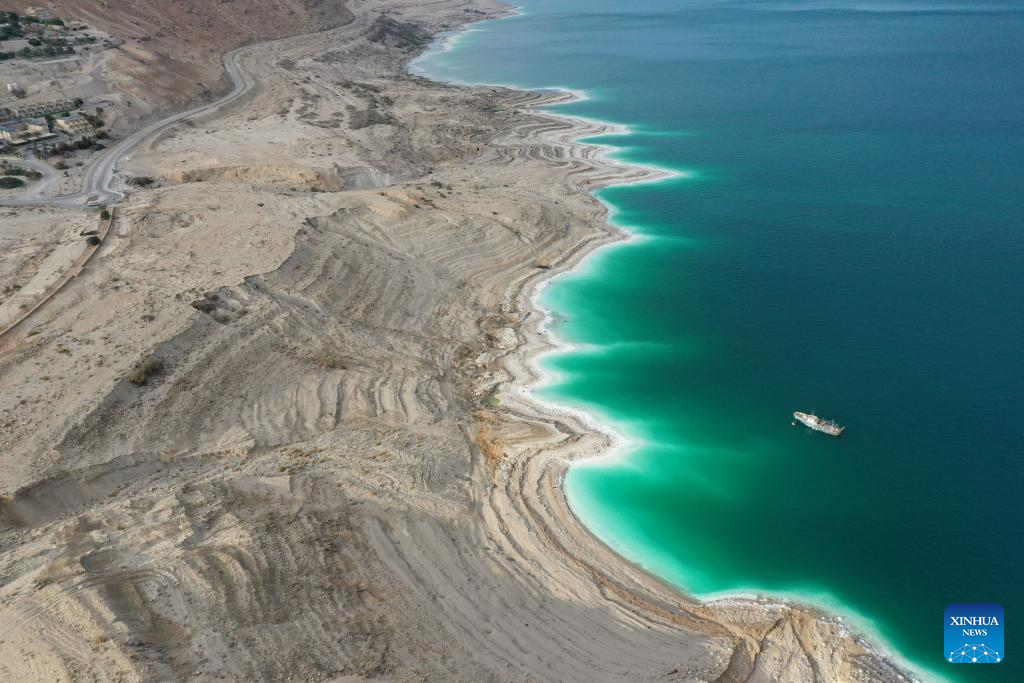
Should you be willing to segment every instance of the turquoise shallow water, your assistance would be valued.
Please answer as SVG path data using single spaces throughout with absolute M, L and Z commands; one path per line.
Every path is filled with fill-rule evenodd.
M 546 399 L 589 409 L 635 441 L 628 453 L 573 465 L 566 480 L 572 507 L 602 539 L 631 559 L 693 594 L 763 591 L 798 596 L 853 618 L 928 678 L 968 681 L 1024 681 L 1024 658 L 1011 650 L 999 665 L 946 665 L 942 652 L 943 607 L 952 602 L 1000 602 L 1010 620 L 1009 648 L 1024 601 L 1020 585 L 1021 449 L 1017 423 L 1024 407 L 1024 233 L 1024 4 L 1017 2 L 715 2 L 668 0 L 525 0 L 522 16 L 479 24 L 444 51 L 435 51 L 414 66 L 431 76 L 460 81 L 583 89 L 590 98 L 562 111 L 630 125 L 633 134 L 600 139 L 619 148 L 619 158 L 688 172 L 668 182 L 605 189 L 599 194 L 614 210 L 614 222 L 646 238 L 605 250 L 545 290 L 542 303 L 552 311 L 551 329 L 578 348 L 544 362 L 557 379 L 541 391 Z M 816 410 L 849 425 L 841 440 L 789 425 L 792 410 Z

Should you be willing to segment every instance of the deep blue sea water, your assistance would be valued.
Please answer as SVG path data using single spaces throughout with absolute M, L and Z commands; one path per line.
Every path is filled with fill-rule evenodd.
M 433 51 L 413 68 L 434 77 L 469 82 L 583 89 L 591 99 L 561 108 L 562 112 L 628 124 L 633 134 L 606 137 L 621 159 L 686 171 L 673 181 L 601 190 L 618 224 L 647 238 L 598 252 L 582 269 L 554 281 L 542 297 L 557 335 L 580 346 L 544 362 L 558 380 L 543 390 L 545 398 L 590 410 L 638 443 L 625 455 L 573 465 L 566 479 L 572 508 L 607 543 L 651 571 L 697 595 L 760 591 L 800 597 L 845 615 L 929 679 L 1024 682 L 1024 650 L 995 665 L 952 665 L 943 660 L 943 609 L 952 602 L 996 602 L 1005 608 L 1009 649 L 1017 642 L 1024 602 L 1021 580 L 1024 378 L 1024 2 L 877 1 L 523 0 L 523 15 L 475 25 L 446 51 Z M 792 410 L 816 411 L 848 425 L 839 440 L 790 425 Z

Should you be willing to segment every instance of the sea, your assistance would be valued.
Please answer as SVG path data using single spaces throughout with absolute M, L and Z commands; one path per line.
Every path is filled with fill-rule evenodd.
M 1022 522 L 1024 505 L 1024 2 L 973 0 L 519 0 L 517 14 L 441 38 L 410 69 L 446 81 L 574 90 L 581 99 L 551 111 L 621 124 L 623 132 L 588 140 L 610 146 L 612 159 L 676 171 L 661 182 L 610 187 L 597 192 L 613 223 L 636 238 L 595 252 L 580 267 L 553 280 L 540 296 L 548 327 L 566 346 L 540 361 L 549 379 L 535 390 L 540 398 L 587 412 L 625 444 L 606 456 L 574 463 L 565 477 L 570 507 L 602 541 L 647 570 L 699 598 L 761 594 L 812 604 L 838 617 L 922 680 L 1024 682 L 1024 651 L 995 664 L 951 664 L 943 647 L 943 611 L 948 603 L 1001 603 L 1013 646 L 1024 626 Z M 794 409 L 836 419 L 847 431 L 837 439 L 791 423 Z

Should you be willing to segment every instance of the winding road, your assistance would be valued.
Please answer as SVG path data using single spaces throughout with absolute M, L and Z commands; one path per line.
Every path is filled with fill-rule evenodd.
M 30 198 L 42 198 L 48 196 L 50 187 L 58 180 L 54 167 L 36 158 L 33 151 L 29 148 L 25 150 L 25 157 L 3 157 L 3 161 L 15 166 L 19 166 L 37 171 L 43 175 L 40 179 L 29 184 L 22 193 L 16 195 L 18 201 Z
M 124 194 L 113 187 L 118 164 L 143 142 L 152 136 L 188 118 L 213 111 L 240 98 L 252 89 L 255 81 L 239 66 L 238 59 L 245 47 L 230 51 L 223 56 L 222 61 L 225 70 L 233 84 L 232 90 L 225 96 L 213 102 L 180 112 L 144 127 L 101 153 L 90 165 L 84 174 L 81 192 L 49 198 L 42 197 L 38 191 L 29 196 L 0 199 L 0 206 L 19 207 L 37 207 L 50 206 L 71 209 L 87 208 L 88 198 L 95 195 L 102 205 L 116 204 L 124 198 Z

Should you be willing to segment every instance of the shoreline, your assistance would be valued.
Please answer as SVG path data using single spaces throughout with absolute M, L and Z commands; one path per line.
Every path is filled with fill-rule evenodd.
M 847 629 L 859 644 L 883 658 L 896 662 L 910 681 L 920 681 L 913 668 L 894 648 L 887 645 L 881 636 L 865 625 L 866 618 L 847 607 L 842 614 L 809 596 L 771 592 L 757 589 L 726 591 L 708 596 L 693 594 L 654 573 L 638 562 L 623 555 L 596 534 L 569 501 L 564 485 L 566 473 L 576 462 L 624 458 L 631 449 L 641 447 L 642 443 L 620 432 L 614 426 L 600 422 L 600 417 L 586 410 L 542 399 L 532 392 L 550 382 L 551 375 L 538 364 L 546 356 L 572 352 L 579 346 L 561 339 L 547 328 L 554 312 L 538 302 L 544 291 L 560 277 L 575 273 L 600 251 L 626 245 L 642 237 L 613 222 L 609 208 L 595 193 L 606 187 L 665 181 L 681 175 L 660 175 L 661 169 L 607 159 L 607 152 L 615 151 L 615 147 L 583 142 L 586 138 L 607 134 L 629 134 L 616 129 L 616 124 L 607 124 L 612 129 L 594 134 L 586 133 L 576 137 L 573 143 L 585 147 L 597 147 L 604 153 L 594 158 L 612 166 L 621 166 L 624 173 L 632 169 L 650 170 L 654 177 L 610 182 L 585 191 L 605 206 L 605 225 L 619 233 L 605 240 L 596 240 L 586 244 L 566 262 L 555 265 L 534 282 L 524 286 L 519 296 L 527 305 L 530 317 L 539 316 L 535 330 L 530 330 L 522 346 L 509 353 L 522 355 L 523 372 L 511 371 L 514 377 L 505 385 L 541 412 L 555 415 L 579 430 L 578 437 L 589 431 L 600 435 L 607 443 L 597 452 L 565 453 L 556 466 L 557 488 L 573 523 L 579 525 L 593 541 L 618 556 L 661 586 L 677 592 L 684 599 L 697 605 L 732 604 L 744 608 L 771 606 L 809 610 L 823 623 Z M 565 91 L 568 99 L 540 105 L 532 114 L 560 118 L 571 123 L 600 125 L 600 122 L 544 111 L 543 107 L 574 102 L 572 91 Z
M 581 149 L 581 156 L 611 172 L 599 182 L 578 189 L 602 205 L 602 233 L 576 246 L 564 259 L 521 283 L 512 300 L 527 314 L 520 329 L 520 344 L 501 358 L 501 365 L 510 377 L 498 384 L 503 405 L 511 405 L 531 419 L 553 417 L 571 432 L 570 440 L 600 439 L 596 445 L 563 451 L 549 464 L 566 518 L 561 521 L 577 526 L 596 545 L 630 565 L 650 583 L 677 594 L 682 601 L 698 607 L 735 606 L 745 610 L 772 607 L 809 611 L 819 622 L 843 630 L 865 650 L 896 665 L 902 680 L 921 681 L 920 674 L 926 674 L 930 680 L 950 680 L 907 660 L 870 625 L 870 620 L 848 607 L 832 607 L 809 595 L 749 589 L 730 590 L 708 595 L 693 594 L 663 578 L 613 548 L 593 531 L 572 505 L 564 488 L 566 472 L 579 461 L 628 457 L 629 451 L 642 446 L 642 442 L 626 435 L 588 410 L 540 398 L 535 392 L 554 379 L 539 363 L 544 357 L 572 352 L 580 346 L 557 336 L 549 327 L 555 312 L 539 303 L 544 291 L 559 278 L 579 271 L 594 256 L 604 250 L 633 243 L 646 237 L 614 222 L 614 207 L 598 195 L 606 187 L 662 182 L 688 176 L 685 172 L 611 158 L 621 147 L 586 140 L 607 135 L 634 135 L 629 125 L 552 111 L 548 108 L 590 100 L 585 90 L 561 86 L 531 88 L 505 83 L 446 81 L 419 66 L 415 75 L 439 82 L 470 88 L 503 88 L 523 96 L 551 94 L 550 98 L 532 103 L 523 110 L 537 118 L 563 122 L 571 126 L 555 139 Z M 460 37 L 475 32 L 474 24 L 522 16 L 522 8 L 513 6 L 509 13 L 472 22 L 444 36 L 442 54 L 451 51 Z M 410 66 L 431 52 L 429 45 L 427 51 L 411 60 Z
M 613 435 L 593 427 L 590 411 L 550 405 L 513 382 L 513 373 L 542 378 L 535 352 L 555 347 L 538 298 L 548 282 L 629 235 L 612 224 L 615 209 L 588 190 L 647 176 L 590 137 L 614 130 L 610 125 L 542 110 L 572 93 L 448 85 L 409 74 L 408 66 L 437 32 L 509 11 L 492 0 L 371 0 L 353 8 L 352 21 L 338 29 L 251 45 L 238 64 L 259 85 L 238 103 L 151 139 L 126 160 L 122 173 L 155 179 L 123 202 L 101 254 L 41 315 L 0 368 L 10 391 L 2 394 L 0 517 L 0 614 L 8 624 L 0 665 L 7 678 L 163 680 L 194 678 L 303 680 L 598 681 L 717 681 L 901 681 L 897 668 L 813 610 L 772 600 L 700 602 L 624 558 L 590 532 L 564 496 L 564 475 L 572 459 L 607 454 Z M 22 230 L 44 248 L 44 226 L 34 217 Z

